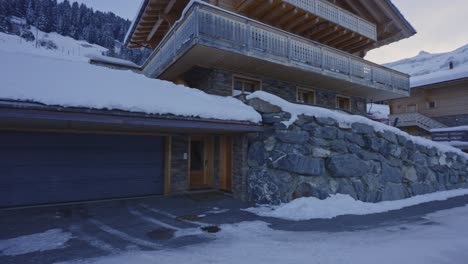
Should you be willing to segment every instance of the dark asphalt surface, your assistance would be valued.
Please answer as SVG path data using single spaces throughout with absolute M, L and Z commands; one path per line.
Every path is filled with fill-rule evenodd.
M 317 219 L 305 221 L 291 221 L 262 217 L 240 210 L 253 205 L 238 201 L 223 193 L 211 192 L 167 197 L 159 197 L 70 205 L 0 211 L 0 240 L 39 233 L 54 229 L 61 229 L 72 234 L 72 237 L 63 248 L 12 256 L 2 255 L 0 246 L 0 263 L 50 263 L 110 255 L 132 250 L 158 250 L 208 242 L 215 239 L 215 235 L 200 230 L 200 227 L 258 220 L 268 222 L 273 229 L 299 232 L 304 231 L 313 231 L 336 232 L 362 230 L 409 223 L 426 225 L 431 223 L 423 216 L 438 211 L 468 205 L 468 195 L 454 198 L 444 201 L 432 202 L 385 213 L 360 216 L 340 216 L 333 219 Z

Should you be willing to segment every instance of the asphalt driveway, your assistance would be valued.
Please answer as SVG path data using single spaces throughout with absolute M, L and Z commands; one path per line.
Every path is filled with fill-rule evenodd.
M 0 211 L 0 240 L 10 242 L 10 249 L 0 247 L 0 263 L 50 263 L 110 255 L 135 250 L 156 250 L 174 248 L 212 241 L 215 237 L 212 232 L 216 232 L 221 224 L 259 220 L 269 223 L 273 229 L 293 231 L 320 231 L 335 232 L 367 229 L 410 222 L 423 225 L 434 224 L 427 221 L 423 215 L 441 210 L 468 205 L 468 196 L 453 198 L 446 201 L 428 203 L 386 213 L 358 216 L 341 216 L 330 220 L 320 219 L 305 221 L 289 221 L 272 218 L 260 217 L 240 209 L 252 206 L 251 204 L 241 202 L 223 193 L 210 192 L 167 197 L 158 197 L 62 206 Z M 24 248 L 20 246 L 18 241 L 30 247 Z

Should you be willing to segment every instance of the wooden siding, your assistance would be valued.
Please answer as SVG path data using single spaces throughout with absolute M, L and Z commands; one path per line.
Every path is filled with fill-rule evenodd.
M 416 111 L 429 117 L 435 117 L 455 115 L 468 114 L 468 80 L 463 82 L 458 82 L 450 84 L 440 84 L 432 88 L 428 87 L 415 88 L 411 90 L 411 97 L 396 99 L 390 101 L 391 114 L 400 114 L 409 112 L 408 105 L 416 105 Z M 427 106 L 430 101 L 436 101 L 436 107 L 431 109 Z

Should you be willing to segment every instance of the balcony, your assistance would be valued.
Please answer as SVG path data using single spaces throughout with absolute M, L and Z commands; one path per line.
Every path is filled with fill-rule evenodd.
M 198 2 L 193 2 L 182 18 L 172 27 L 144 65 L 144 73 L 148 76 L 171 80 L 175 79 L 181 74 L 194 66 L 211 67 L 227 69 L 232 71 L 255 74 L 272 77 L 282 80 L 333 90 L 339 93 L 344 92 L 351 95 L 362 96 L 375 100 L 385 100 L 409 95 L 409 76 L 367 61 L 342 51 L 321 44 L 242 16 L 208 5 Z
M 319 17 L 332 22 L 342 27 L 358 33 L 359 34 L 375 41 L 377 41 L 377 34 L 376 25 L 357 16 L 345 10 L 326 1 L 322 0 L 283 0 L 283 1 Z

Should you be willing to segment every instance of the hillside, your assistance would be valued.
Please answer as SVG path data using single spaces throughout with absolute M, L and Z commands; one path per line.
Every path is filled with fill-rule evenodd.
M 450 52 L 433 54 L 427 52 L 421 51 L 417 56 L 386 64 L 384 65 L 391 68 L 411 75 L 411 87 L 415 87 L 428 84 L 461 78 L 468 77 L 468 44 Z M 451 70 L 449 66 L 452 61 L 453 68 Z
M 129 20 L 120 17 L 110 12 L 103 12 L 89 8 L 84 4 L 80 4 L 66 0 L 61 1 L 51 0 L 0 0 L 0 32 L 19 36 L 28 41 L 34 41 L 37 29 L 45 34 L 49 33 L 69 37 L 75 40 L 84 41 L 93 45 L 97 45 L 105 48 L 107 56 L 115 57 L 132 61 L 137 64 L 142 64 L 151 53 L 151 49 L 128 49 L 122 45 L 123 40 L 131 23 Z M 76 54 L 81 51 L 75 50 Z
M 75 61 L 87 61 L 89 56 L 98 56 L 107 53 L 108 49 L 101 46 L 83 41 L 76 40 L 70 37 L 63 36 L 54 32 L 48 33 L 38 30 L 34 27 L 30 28 L 35 33 L 37 41 L 35 40 L 28 41 L 19 36 L 11 34 L 0 33 L 0 50 L 5 51 L 41 55 Z

